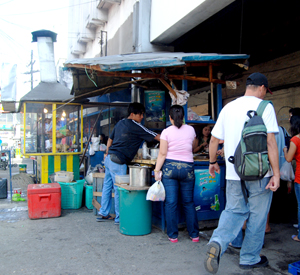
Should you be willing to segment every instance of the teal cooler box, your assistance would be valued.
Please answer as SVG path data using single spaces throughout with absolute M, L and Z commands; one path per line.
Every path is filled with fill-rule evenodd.
M 76 180 L 78 181 L 67 183 L 63 182 L 59 182 L 59 183 L 61 187 L 61 208 L 64 209 L 77 209 L 81 208 L 82 205 L 83 191 L 85 180 Z
M 152 202 L 146 200 L 147 190 L 127 190 L 119 186 L 119 197 L 120 201 L 119 205 L 120 223 L 120 233 L 127 235 L 132 235 L 134 236 L 150 234 L 152 227 Z

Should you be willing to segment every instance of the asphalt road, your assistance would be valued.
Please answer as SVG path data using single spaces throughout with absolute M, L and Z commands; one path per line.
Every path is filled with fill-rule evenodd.
M 14 158 L 12 159 L 11 160 L 12 166 L 11 170 L 12 176 L 18 174 L 19 174 L 19 164 L 26 164 L 27 166 L 27 173 L 29 174 L 33 174 L 33 160 L 26 158 Z M 10 173 L 9 168 L 5 169 L 7 170 L 0 169 L 0 178 L 7 178 L 8 180 Z

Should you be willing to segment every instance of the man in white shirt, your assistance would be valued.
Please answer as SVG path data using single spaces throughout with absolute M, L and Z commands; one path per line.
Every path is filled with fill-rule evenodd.
M 275 112 L 272 104 L 268 104 L 265 109 L 262 116 L 265 125 L 267 129 L 267 136 L 268 156 L 272 169 L 267 173 L 263 179 L 254 181 L 245 181 L 246 188 L 248 193 L 248 202 L 247 204 L 242 192 L 241 181 L 234 168 L 234 165 L 228 161 L 228 157 L 233 155 L 240 140 L 241 134 L 245 121 L 249 119 L 246 113 L 250 110 L 256 110 L 259 104 L 269 90 L 267 78 L 262 73 L 254 73 L 247 78 L 245 95 L 227 104 L 222 110 L 212 131 L 212 135 L 209 147 L 210 162 L 209 169 L 210 174 L 214 177 L 216 172 L 219 173 L 220 169 L 217 161 L 217 152 L 219 141 L 224 139 L 224 150 L 226 162 L 226 206 L 220 217 L 218 227 L 214 231 L 212 236 L 208 244 L 208 252 L 204 263 L 207 271 L 214 274 L 218 271 L 220 258 L 227 248 L 229 243 L 233 241 L 237 236 L 241 229 L 245 220 L 247 220 L 247 226 L 240 254 L 240 268 L 245 269 L 250 269 L 258 267 L 263 267 L 268 265 L 268 259 L 264 256 L 260 256 L 260 252 L 263 245 L 266 222 L 272 198 L 272 192 L 276 191 L 279 187 L 280 177 L 277 146 L 274 134 L 278 132 L 278 127 Z

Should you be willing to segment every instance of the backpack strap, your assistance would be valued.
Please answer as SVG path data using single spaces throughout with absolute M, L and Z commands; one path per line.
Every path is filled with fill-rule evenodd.
M 290 137 L 289 133 L 288 133 L 284 127 L 280 126 L 279 126 L 282 130 L 284 134 L 284 137 Z
M 262 117 L 262 115 L 266 107 L 269 103 L 273 105 L 274 104 L 270 101 L 264 100 L 262 100 L 259 105 L 256 111 L 258 116 Z

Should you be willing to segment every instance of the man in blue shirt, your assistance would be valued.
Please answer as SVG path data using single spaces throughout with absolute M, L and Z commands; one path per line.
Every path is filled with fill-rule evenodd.
M 116 124 L 107 142 L 107 146 L 104 165 L 105 165 L 105 175 L 102 192 L 101 207 L 98 213 L 101 217 L 97 218 L 97 221 L 105 221 L 114 219 L 109 214 L 112 202 L 112 188 L 115 189 L 115 211 L 116 215 L 115 220 L 115 224 L 119 224 L 119 193 L 116 187 L 114 188 L 115 178 L 116 175 L 125 175 L 127 172 L 127 164 L 130 163 L 136 154 L 142 142 L 145 140 L 149 142 L 155 140 L 160 141 L 160 135 L 148 129 L 141 124 L 145 110 L 144 106 L 140 103 L 135 102 L 130 104 L 128 108 L 128 115 L 127 119 L 123 119 Z

